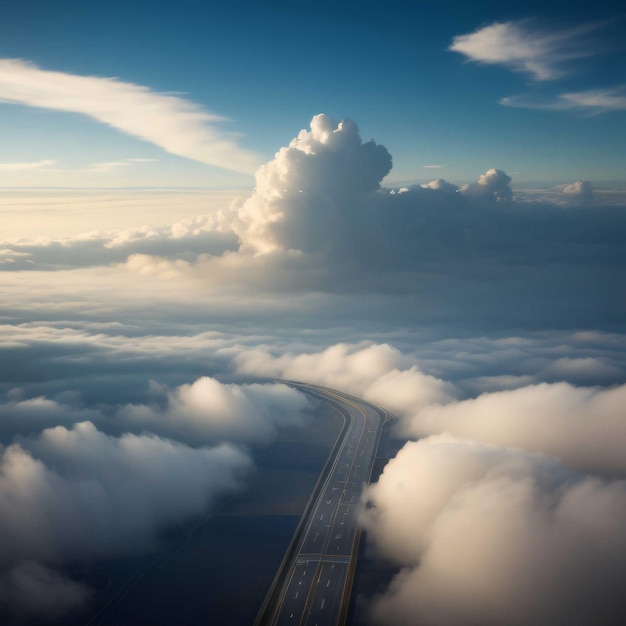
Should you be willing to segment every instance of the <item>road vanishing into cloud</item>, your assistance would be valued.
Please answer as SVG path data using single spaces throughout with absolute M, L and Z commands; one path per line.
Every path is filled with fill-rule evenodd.
M 343 624 L 346 619 L 356 564 L 360 533 L 357 523 L 358 502 L 363 486 L 369 482 L 383 424 L 391 417 L 386 411 L 356 398 L 335 390 L 307 384 L 284 381 L 295 388 L 328 404 L 344 417 L 344 426 L 309 502 L 279 571 L 256 620 L 256 626 L 327 626 Z

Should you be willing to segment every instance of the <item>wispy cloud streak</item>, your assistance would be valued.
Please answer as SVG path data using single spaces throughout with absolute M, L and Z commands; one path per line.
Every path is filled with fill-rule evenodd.
M 516 71 L 530 73 L 535 80 L 542 81 L 557 79 L 564 74 L 562 64 L 567 61 L 594 55 L 596 51 L 589 45 L 581 46 L 581 37 L 591 30 L 596 29 L 597 25 L 585 26 L 575 29 L 555 31 L 539 30 L 532 27 L 532 22 L 528 20 L 523 21 L 495 23 L 470 33 L 454 37 L 449 50 L 464 54 L 469 60 L 487 64 L 500 64 L 505 65 Z
M 558 110 L 578 109 L 594 113 L 601 113 L 626 110 L 626 86 L 622 85 L 614 88 L 600 89 L 593 89 L 576 92 L 563 93 L 551 99 L 540 100 L 524 95 L 501 98 L 500 103 L 506 106 L 531 109 Z
M 239 146 L 234 136 L 220 129 L 218 125 L 226 120 L 192 102 L 177 96 L 155 92 L 147 87 L 110 78 L 77 75 L 61 72 L 43 70 L 31 63 L 18 59 L 0 59 L 0 102 L 10 103 L 83 114 L 123 132 L 156 145 L 168 152 L 186 158 L 226 169 L 252 174 L 258 166 L 258 159 L 253 153 Z
M 11 172 L 29 170 L 34 170 L 46 168 L 57 163 L 53 160 L 40 160 L 42 161 L 30 162 L 22 162 L 4 163 L 0 163 L 0 172 Z

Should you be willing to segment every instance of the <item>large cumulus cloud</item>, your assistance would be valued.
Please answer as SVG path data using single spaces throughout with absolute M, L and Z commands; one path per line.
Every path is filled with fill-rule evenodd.
M 356 124 L 346 119 L 335 128 L 326 115 L 316 115 L 311 122 L 310 131 L 302 130 L 294 140 L 276 154 L 274 160 L 261 167 L 256 176 L 256 187 L 252 197 L 239 209 L 239 221 L 234 225 L 245 246 L 259 252 L 266 252 L 278 249 L 295 249 L 307 252 L 329 252 L 338 246 L 345 245 L 348 227 L 356 229 L 359 237 L 360 224 L 368 219 L 366 204 L 370 201 L 370 195 L 379 189 L 381 181 L 391 168 L 391 157 L 385 148 L 372 142 L 362 143 Z

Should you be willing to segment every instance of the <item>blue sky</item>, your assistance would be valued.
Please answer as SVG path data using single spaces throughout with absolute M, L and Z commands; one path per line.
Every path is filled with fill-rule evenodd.
M 623 184 L 626 158 L 625 19 L 614 3 L 528 2 L 514 7 L 492 2 L 392 3 L 229 3 L 227 7 L 203 2 L 110 2 L 106 3 L 34 2 L 0 3 L 0 59 L 19 59 L 36 65 L 40 70 L 71 75 L 107 78 L 177 96 L 224 118 L 215 127 L 251 157 L 243 172 L 233 170 L 228 158 L 216 160 L 226 169 L 185 157 L 70 110 L 38 108 L 14 101 L 0 105 L 0 186 L 133 186 L 252 187 L 255 164 L 267 161 L 320 111 L 337 121 L 347 117 L 357 122 L 364 137 L 385 145 L 394 158 L 394 168 L 385 183 L 423 182 L 440 176 L 458 183 L 469 181 L 492 166 L 511 173 L 515 184 L 564 183 L 584 179 L 597 183 Z M 451 50 L 455 38 L 477 33 L 465 49 Z M 501 24 L 501 38 L 489 38 L 489 29 Z

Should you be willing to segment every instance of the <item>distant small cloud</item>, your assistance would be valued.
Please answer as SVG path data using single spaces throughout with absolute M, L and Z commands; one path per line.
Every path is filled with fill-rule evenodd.
M 586 91 L 564 93 L 553 97 L 538 98 L 525 94 L 502 98 L 499 103 L 506 106 L 521 108 L 547 110 L 576 110 L 587 111 L 591 113 L 601 113 L 626 110 L 626 86 L 622 85 L 613 88 L 584 90 Z
M 530 20 L 495 23 L 477 30 L 473 33 L 456 36 L 448 49 L 465 55 L 469 60 L 487 64 L 499 64 L 507 66 L 515 71 L 529 73 L 538 81 L 554 80 L 564 74 L 562 64 L 567 61 L 596 54 L 592 46 L 582 44 L 581 39 L 586 33 L 597 28 L 597 25 L 588 25 L 575 29 L 555 31 L 542 30 L 535 28 Z
M 445 192 L 456 193 L 459 188 L 455 185 L 445 180 L 445 179 L 440 178 L 429 182 L 429 183 L 421 185 L 422 188 Z
M 577 195 L 590 195 L 592 191 L 591 183 L 587 181 L 578 181 L 571 184 L 566 185 L 563 189 L 563 193 Z
M 131 158 L 117 161 L 102 162 L 91 164 L 86 171 L 103 173 L 127 167 L 132 164 L 137 164 L 154 162 L 158 161 L 156 159 L 146 158 Z
M 589 90 L 562 94 L 558 97 L 563 100 L 572 108 L 591 108 L 599 111 L 626 110 L 626 87 L 621 86 L 613 89 L 605 89 Z
M 424 165 L 423 167 L 427 169 L 436 169 L 445 167 L 442 165 L 436 164 L 434 165 Z
M 569 201 L 575 204 L 590 205 L 593 199 L 593 188 L 590 182 L 586 181 L 576 181 L 576 182 L 566 185 L 562 188 L 562 193 L 568 196 Z
M 510 201 L 512 198 L 512 191 L 510 187 L 511 177 L 501 170 L 493 168 L 480 176 L 476 183 L 466 185 L 461 188 L 461 192 L 467 196 L 486 199 L 502 201 Z

